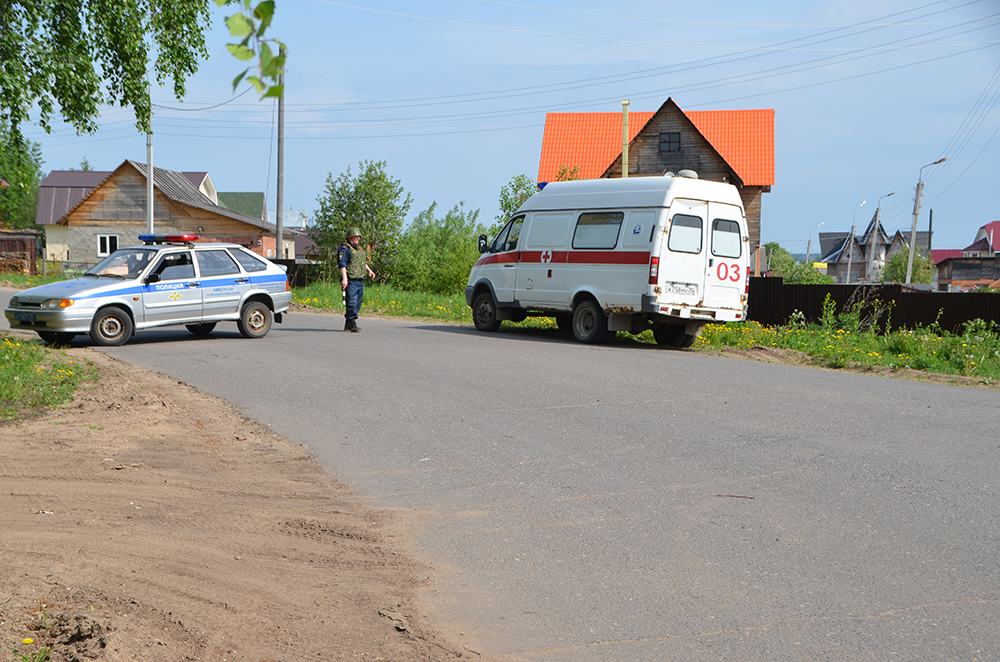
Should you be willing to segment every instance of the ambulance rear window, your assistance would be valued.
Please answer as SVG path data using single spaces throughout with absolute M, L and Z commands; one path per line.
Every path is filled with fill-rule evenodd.
M 702 249 L 702 221 L 701 217 L 678 214 L 673 217 L 668 237 L 668 247 L 671 251 L 698 254 Z
M 609 212 L 607 213 L 584 213 L 580 215 L 574 234 L 572 246 L 577 249 L 613 249 L 617 244 L 620 227 L 624 218 L 624 212 Z
M 740 230 L 739 225 L 736 221 L 719 219 L 714 219 L 712 226 L 712 254 L 721 257 L 735 258 L 740 257 L 741 251 Z

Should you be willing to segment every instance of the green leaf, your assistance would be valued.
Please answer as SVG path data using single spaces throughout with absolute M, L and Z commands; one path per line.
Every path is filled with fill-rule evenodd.
M 247 69 L 242 72 L 234 79 L 233 83 L 233 87 L 234 91 L 247 73 L 248 73 L 249 69 Z
M 270 97 L 281 98 L 283 91 L 283 85 L 274 85 L 269 88 L 262 98 Z
M 257 5 L 254 12 L 255 16 L 260 20 L 260 27 L 258 31 L 261 36 L 270 25 L 273 17 L 274 9 L 274 4 L 273 0 L 264 0 Z
M 226 18 L 226 23 L 232 36 L 236 36 L 243 37 L 254 33 L 254 26 L 252 21 L 242 14 L 236 14 Z
M 259 93 L 263 92 L 266 88 L 266 86 L 257 76 L 251 76 L 246 78 L 246 79 L 257 91 Z
M 242 61 L 247 61 L 253 58 L 255 55 L 254 51 L 242 45 L 231 44 L 227 44 L 227 49 L 233 56 Z

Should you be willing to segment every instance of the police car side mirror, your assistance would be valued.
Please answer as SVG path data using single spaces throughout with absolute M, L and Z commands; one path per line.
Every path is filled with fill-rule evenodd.
M 486 253 L 489 249 L 488 240 L 487 235 L 481 234 L 478 238 L 478 249 L 480 254 Z
M 154 273 L 149 275 L 146 279 L 146 283 L 149 284 L 159 282 L 161 279 L 160 274 Z

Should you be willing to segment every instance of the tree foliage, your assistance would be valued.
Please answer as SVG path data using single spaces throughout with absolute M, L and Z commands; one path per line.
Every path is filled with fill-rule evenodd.
M 538 188 L 534 181 L 526 174 L 521 174 L 515 176 L 501 188 L 499 199 L 499 212 L 496 216 L 493 228 L 497 231 L 505 224 L 531 195 L 538 192 Z
M 904 249 L 892 255 L 882 271 L 879 278 L 881 282 L 905 283 L 909 256 L 909 251 Z M 932 260 L 922 251 L 918 248 L 914 256 L 911 278 L 912 283 L 930 284 L 934 276 L 935 266 Z
M 579 166 L 575 166 L 571 167 L 567 165 L 561 165 L 557 172 L 556 181 L 574 181 L 580 179 Z
M 265 34 L 273 19 L 275 4 L 272 0 L 263 0 L 254 6 L 250 0 L 215 0 L 216 5 L 239 5 L 239 11 L 225 20 L 231 36 L 241 39 L 238 43 L 231 43 L 226 46 L 232 55 L 242 61 L 257 60 L 255 74 L 247 76 L 251 69 L 247 68 L 233 80 L 234 91 L 244 79 L 251 84 L 262 97 L 281 97 L 280 75 L 284 69 L 286 56 L 284 43 L 276 39 L 265 39 Z M 277 54 L 271 45 L 277 46 Z
M 6 181 L 10 186 L 0 188 L 0 224 L 13 228 L 22 229 L 35 227 L 36 212 L 39 186 L 42 180 L 42 167 L 41 146 L 31 141 L 22 140 L 19 136 L 15 136 L 6 123 L 0 119 L 0 178 Z
M 211 22 L 206 0 L 141 0 L 137 2 L 113 2 L 106 0 L 7 0 L 0 4 L 0 109 L 0 118 L 7 120 L 16 136 L 20 134 L 20 126 L 36 106 L 39 112 L 39 125 L 49 132 L 51 119 L 57 112 L 80 133 L 95 133 L 99 108 L 104 103 L 134 108 L 138 131 L 149 131 L 150 99 L 147 84 L 147 66 L 154 50 L 153 73 L 158 84 L 170 82 L 178 100 L 185 95 L 185 80 L 197 70 L 198 62 L 208 56 L 203 35 Z
M 318 208 L 313 215 L 314 221 L 313 240 L 322 251 L 331 268 L 335 267 L 337 247 L 345 242 L 345 232 L 354 225 L 361 230 L 362 242 L 369 252 L 369 262 L 379 281 L 384 282 L 391 277 L 395 266 L 396 253 L 404 221 L 412 202 L 412 197 L 405 192 L 400 182 L 390 177 L 385 171 L 386 163 L 363 160 L 359 164 L 359 171 L 356 177 L 352 176 L 350 167 L 336 178 L 328 173 L 324 192 L 317 198 Z
M 177 100 L 184 97 L 186 80 L 196 72 L 200 61 L 209 57 L 204 37 L 211 20 L 208 0 L 137 0 L 133 2 L 115 2 L 111 0 L 0 0 L 0 120 L 6 120 L 14 136 L 22 136 L 21 127 L 37 109 L 39 126 L 50 132 L 53 118 L 59 116 L 81 133 L 96 133 L 100 107 L 104 104 L 133 108 L 140 133 L 150 132 L 151 104 L 146 72 L 150 64 L 157 84 L 170 84 Z M 277 85 L 285 60 L 281 42 L 263 38 L 274 14 L 274 0 L 263 0 L 255 6 L 248 0 L 215 0 L 217 5 L 238 5 L 238 12 L 226 19 L 231 34 L 241 40 L 227 47 L 241 61 L 256 59 L 256 74 L 248 76 L 249 68 L 238 76 L 233 86 L 247 79 L 262 96 L 278 96 L 280 89 Z M 271 43 L 278 45 L 279 54 L 272 52 Z
M 792 284 L 822 284 L 835 282 L 832 278 L 820 272 L 810 265 L 801 264 L 793 258 L 790 253 L 775 242 L 765 244 L 767 260 L 767 267 L 772 275 L 782 277 L 785 283 Z
M 478 221 L 479 210 L 466 210 L 462 201 L 441 218 L 435 218 L 436 201 L 426 210 L 419 213 L 404 233 L 400 242 L 397 266 L 393 284 L 400 289 L 425 291 L 443 294 L 461 293 L 467 282 L 470 269 L 479 257 L 477 237 L 486 230 Z

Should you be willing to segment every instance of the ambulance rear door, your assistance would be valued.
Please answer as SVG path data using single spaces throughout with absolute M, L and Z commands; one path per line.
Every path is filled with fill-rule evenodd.
M 749 263 L 749 256 L 743 241 L 745 221 L 741 208 L 733 205 L 714 202 L 709 204 L 709 239 L 708 267 L 706 275 L 706 288 L 704 304 L 706 308 L 735 310 L 742 311 L 743 303 L 741 297 L 745 288 Z
M 684 306 L 699 307 L 705 292 L 706 265 L 707 261 L 706 230 L 709 213 L 708 202 L 684 199 L 674 199 L 668 211 L 665 240 L 661 240 L 658 260 L 656 281 L 660 288 L 657 300 L 661 306 Z

